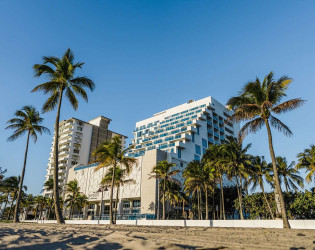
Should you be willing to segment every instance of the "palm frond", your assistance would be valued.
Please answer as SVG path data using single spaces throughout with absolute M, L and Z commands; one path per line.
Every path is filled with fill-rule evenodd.
M 271 115 L 270 118 L 270 123 L 272 127 L 276 128 L 279 132 L 283 132 L 284 134 L 284 135 L 288 136 L 292 136 L 293 134 L 289 128 L 290 127 L 288 127 L 278 119 L 275 117 Z
M 305 100 L 303 100 L 300 98 L 295 98 L 297 99 L 292 99 L 288 101 L 282 103 L 278 105 L 271 109 L 271 111 L 277 114 L 280 114 L 289 111 L 291 111 L 297 108 L 302 106 L 305 102 Z

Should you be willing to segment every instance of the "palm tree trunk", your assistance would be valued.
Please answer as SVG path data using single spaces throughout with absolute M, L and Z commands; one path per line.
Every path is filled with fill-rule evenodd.
M 116 220 L 117 210 L 118 200 L 119 186 L 117 186 L 116 189 L 116 195 L 115 204 L 114 217 L 114 221 L 116 225 Z
M 158 182 L 157 189 L 158 187 L 157 194 L 157 198 L 158 196 L 157 203 L 157 218 L 159 221 L 160 217 L 160 178 L 157 178 Z
M 202 193 L 201 188 L 199 192 L 200 200 L 200 219 L 202 219 Z
M 222 200 L 222 212 L 224 221 L 226 219 L 225 214 L 224 198 L 224 194 L 223 185 L 222 176 L 220 176 L 220 188 Z
M 59 151 L 58 153 L 59 147 L 58 149 L 59 141 L 59 128 L 60 112 L 63 94 L 63 88 L 60 93 L 56 118 L 55 125 L 55 134 L 54 143 L 55 141 L 54 150 L 54 161 L 53 180 L 53 194 L 55 206 L 55 212 L 57 220 L 57 223 L 62 224 L 64 223 L 64 220 L 60 206 L 59 194 L 58 185 L 58 172 L 59 168 L 58 165 L 58 157 Z
M 206 211 L 206 218 L 204 219 L 208 220 L 209 219 L 208 210 L 208 188 L 206 185 L 205 190 L 205 201 L 206 205 L 205 203 Z
M 263 195 L 267 205 L 272 219 L 274 219 L 274 216 L 269 203 L 265 193 L 264 191 L 264 187 L 262 182 L 261 184 L 261 187 Z
M 239 182 L 238 183 L 238 179 L 237 175 L 235 176 L 236 180 L 237 189 L 238 193 L 239 205 L 240 212 L 239 210 L 240 215 L 240 219 L 243 220 L 244 220 L 243 214 L 242 201 L 242 195 Z
M 166 182 L 166 178 L 164 178 L 163 191 L 163 202 L 162 200 L 163 204 L 163 212 L 162 219 L 165 220 L 165 196 Z
M 27 141 L 25 153 L 24 160 L 24 162 L 21 177 L 19 186 L 18 195 L 17 197 L 15 209 L 13 222 L 15 223 L 19 222 L 19 205 L 21 197 L 22 187 L 23 187 L 23 183 L 25 172 L 27 158 L 28 150 L 29 143 L 30 131 L 28 131 Z
M 7 219 L 8 220 L 10 220 L 12 210 L 14 201 L 15 199 L 16 193 L 13 194 L 13 195 L 11 204 Z
M 49 219 L 50 217 L 51 210 L 51 206 L 50 205 L 48 209 L 47 218 L 45 219 Z
M 200 201 L 199 190 L 197 190 L 197 194 L 198 206 L 198 221 L 200 218 Z
M 113 203 L 112 205 L 113 199 L 113 191 L 114 187 L 115 175 L 116 163 L 115 161 L 113 168 L 112 180 L 111 184 L 110 199 L 110 207 L 109 211 L 110 215 L 110 224 L 114 224 L 113 217 Z
M 185 220 L 185 215 L 184 217 L 185 213 L 185 202 L 183 198 L 182 205 L 182 215 Z
M 6 209 L 9 197 L 9 194 L 7 194 L 4 208 L 1 216 L 1 220 L 5 219 L 4 218 L 5 213 L 5 209 Z
M 270 153 L 272 161 L 274 175 L 275 185 L 275 189 L 276 189 L 279 196 L 281 208 L 282 217 L 283 221 L 283 227 L 286 228 L 290 228 L 286 212 L 286 209 L 282 193 L 279 180 L 278 172 L 276 164 L 276 160 L 274 151 L 273 147 L 272 136 L 268 120 L 265 120 L 266 127 L 267 129 L 269 145 Z

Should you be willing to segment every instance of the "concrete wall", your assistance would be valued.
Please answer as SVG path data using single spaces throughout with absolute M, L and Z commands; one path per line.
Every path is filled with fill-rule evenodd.
M 117 220 L 117 224 L 122 225 L 127 225 L 150 226 L 169 226 L 192 227 L 220 227 L 231 228 L 229 227 L 238 228 L 283 228 L 282 220 L 224 220 L 163 220 Z M 315 220 L 289 220 L 292 229 L 315 229 Z M 98 224 L 98 220 L 66 220 L 65 223 L 68 224 L 89 224 L 94 225 Z M 56 220 L 47 220 L 43 221 L 39 220 L 27 220 L 22 222 L 33 223 L 44 223 L 46 224 L 57 223 Z M 109 224 L 109 220 L 101 220 L 99 224 Z

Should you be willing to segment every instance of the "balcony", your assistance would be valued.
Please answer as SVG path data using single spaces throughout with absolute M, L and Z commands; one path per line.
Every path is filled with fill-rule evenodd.
M 224 129 L 220 128 L 219 127 L 220 132 L 224 133 Z
M 71 140 L 67 139 L 63 139 L 59 141 L 59 146 L 66 143 L 68 144 L 71 143 Z
M 57 160 L 60 161 L 68 161 L 68 157 L 61 157 Z M 58 163 L 58 165 L 59 165 L 59 164 Z
M 223 120 L 219 120 L 219 122 L 222 126 L 224 123 L 224 121 Z
M 72 133 L 73 129 L 70 127 L 65 129 L 61 132 L 64 134 L 65 133 Z
M 220 135 L 220 139 L 224 141 L 225 139 L 225 137 L 221 136 Z
M 64 144 L 60 146 L 59 149 L 61 151 L 65 149 L 69 149 L 70 147 L 70 145 L 66 144 Z
M 208 125 L 213 126 L 213 123 L 211 121 L 207 120 L 207 124 L 210 124 Z
M 60 151 L 59 154 L 60 158 L 62 156 L 65 156 L 69 154 L 69 151 Z
M 205 121 L 207 118 L 204 114 L 198 114 L 198 118 L 201 120 Z
M 218 126 L 214 124 L 215 125 L 213 125 L 215 129 L 219 130 L 219 127 Z
M 72 137 L 72 133 L 66 133 L 68 134 L 63 134 L 60 136 L 60 140 L 67 139 L 67 138 L 71 138 Z
M 209 129 L 207 129 L 207 132 L 212 135 L 213 135 L 213 131 Z
M 217 121 L 218 122 L 219 121 L 218 118 L 213 116 L 213 120 Z
M 220 138 L 220 136 L 216 133 L 214 131 L 214 136 L 218 138 Z
M 184 149 L 187 147 L 186 144 L 180 141 L 176 141 L 178 142 L 175 142 L 175 146 L 179 148 Z

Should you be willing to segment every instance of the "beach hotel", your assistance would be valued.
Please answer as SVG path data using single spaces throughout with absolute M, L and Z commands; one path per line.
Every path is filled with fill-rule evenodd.
M 87 122 L 75 118 L 71 118 L 60 122 L 59 133 L 59 152 L 58 165 L 59 169 L 58 176 L 59 185 L 60 186 L 64 195 L 65 185 L 70 167 L 77 165 L 88 165 L 92 158 L 91 154 L 103 141 L 108 140 L 117 135 L 121 136 L 123 146 L 127 138 L 126 136 L 119 134 L 108 129 L 111 119 L 101 116 Z M 53 155 L 54 145 L 54 136 L 53 138 L 49 161 L 47 168 L 47 173 L 45 177 L 45 182 L 53 178 L 53 165 L 54 159 Z M 43 196 L 50 197 L 52 196 L 52 190 L 50 190 L 44 184 L 43 191 Z
M 226 136 L 236 136 L 239 129 L 239 125 L 230 123 L 225 120 L 232 114 L 227 108 L 212 97 L 208 97 L 197 101 L 191 100 L 186 103 L 164 111 L 155 114 L 150 118 L 137 122 L 132 143 L 135 147 L 128 154 L 129 157 L 134 157 L 138 159 L 138 165 L 134 166 L 130 175 L 125 177 L 125 184 L 119 187 L 118 196 L 118 218 L 127 219 L 134 219 L 143 217 L 150 218 L 154 218 L 157 214 L 158 209 L 162 207 L 158 202 L 158 195 L 157 180 L 153 178 L 151 172 L 153 167 L 161 160 L 165 160 L 176 164 L 175 169 L 184 170 L 188 163 L 193 160 L 200 160 L 203 155 L 210 144 L 220 144 L 225 141 Z M 107 220 L 109 213 L 109 190 L 104 190 L 100 189 L 100 183 L 102 178 L 106 172 L 105 168 L 95 172 L 95 164 L 89 165 L 79 164 L 69 169 L 67 181 L 77 179 L 82 192 L 87 195 L 91 205 L 87 206 L 81 215 L 77 214 L 73 217 L 90 218 L 97 218 L 100 213 L 100 205 L 103 195 L 103 204 L 102 218 Z M 183 183 L 182 175 L 179 174 L 174 177 Z M 114 188 L 114 198 L 116 197 L 116 188 Z

